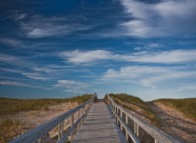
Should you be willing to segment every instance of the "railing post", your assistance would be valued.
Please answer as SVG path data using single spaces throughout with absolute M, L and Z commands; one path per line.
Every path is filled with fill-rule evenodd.
M 112 112 L 114 116 L 115 114 L 115 106 L 113 104 L 113 112 Z
M 154 138 L 154 143 L 158 143 L 159 142 L 155 139 Z
M 113 116 L 115 113 L 115 106 L 113 104 Z
M 123 112 L 123 111 L 119 109 L 120 111 L 120 116 L 122 120 Z
M 39 138 L 38 141 L 38 143 L 42 143 L 42 138 Z
M 116 119 L 117 125 L 118 123 L 118 117 L 117 119 L 118 110 L 116 106 L 116 113 L 115 111 Z
M 77 126 L 77 133 L 80 127 L 80 121 Z M 78 121 L 80 117 L 80 110 L 78 110 Z
M 74 114 L 72 114 L 71 119 L 71 127 L 73 127 L 74 121 Z M 74 132 L 74 128 L 73 131 L 71 133 L 71 141 L 72 143 Z
M 120 113 L 120 118 L 122 119 L 123 114 L 122 110 L 119 109 Z M 121 130 L 123 130 L 123 127 L 121 122 L 120 125 Z
M 128 117 L 126 113 L 125 114 L 125 122 L 128 127 Z M 128 132 L 129 131 L 125 130 L 126 131 L 125 135 L 128 142 L 129 137 Z
M 58 140 L 60 140 L 62 138 L 63 134 L 63 128 L 62 123 L 64 122 L 60 122 L 58 126 Z
M 119 116 L 120 111 L 121 110 L 117 108 L 117 115 Z M 118 118 L 117 117 L 117 122 L 119 126 L 120 124 L 120 122 Z
M 83 115 L 87 114 L 85 112 L 85 104 L 83 110 Z M 82 119 L 82 123 L 84 123 L 85 117 Z
M 134 122 L 134 132 L 138 137 L 139 135 L 139 125 L 138 127 L 137 123 Z
M 125 122 L 128 126 L 128 117 L 125 113 Z
M 61 139 L 63 137 L 64 125 L 64 119 L 61 123 Z
M 127 130 L 125 130 L 125 135 L 127 142 L 129 139 L 129 135 Z

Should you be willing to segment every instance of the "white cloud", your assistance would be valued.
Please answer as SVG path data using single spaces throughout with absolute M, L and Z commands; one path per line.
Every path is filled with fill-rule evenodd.
M 32 73 L 22 73 L 22 75 L 26 76 L 26 77 L 37 80 L 47 80 L 50 78 L 43 75 L 40 73 L 34 73 L 30 72 Z
M 23 47 L 23 45 L 21 41 L 14 39 L 5 38 L 1 38 L 0 41 L 2 44 L 7 45 L 9 46 L 18 48 Z
M 119 71 L 118 71 L 111 69 L 107 70 L 107 71 L 103 77 L 104 78 L 116 78 L 121 79 L 132 78 L 136 78 L 146 75 L 153 75 L 157 73 L 163 73 L 168 72 L 171 70 L 160 67 L 156 67 L 142 66 L 128 66 L 126 67 L 121 67 Z
M 23 60 L 19 57 L 12 55 L 11 55 L 0 53 L 0 61 L 3 63 L 15 65 L 17 63 L 21 63 L 22 61 Z
M 146 46 L 146 47 L 151 48 L 157 48 L 161 46 L 157 43 L 151 43 Z
M 54 84 L 54 87 L 60 87 L 64 88 L 65 91 L 68 92 L 80 93 L 84 93 L 85 91 L 89 86 L 89 85 L 83 82 L 81 82 L 70 80 L 58 80 L 58 82 L 55 86 Z
M 140 52 L 134 54 L 136 55 L 126 56 L 124 58 L 123 56 L 124 60 L 136 62 L 151 63 L 164 63 L 168 64 L 173 63 L 180 63 L 195 62 L 196 60 L 196 50 L 174 50 L 170 51 L 154 52 L 144 52 L 140 53 Z
M 80 63 L 89 63 L 101 60 L 104 60 L 111 59 L 112 53 L 108 51 L 104 50 L 99 50 L 87 51 L 83 51 L 76 50 L 72 51 L 69 51 L 61 53 L 60 52 L 60 57 L 67 59 L 68 59 L 69 62 L 77 64 Z
M 157 43 L 149 43 L 144 46 L 140 47 L 135 47 L 134 49 L 139 51 L 140 50 L 148 50 L 156 48 L 159 48 L 163 46 Z
M 25 13 L 19 13 L 14 15 L 14 19 L 17 21 L 25 19 L 27 16 L 27 14 Z
M 35 63 L 30 60 L 31 59 L 24 56 L 20 56 L 12 55 L 8 54 L 0 53 L 0 60 L 2 64 L 10 65 L 15 67 L 16 68 L 24 69 L 28 68 L 28 69 L 36 65 Z
M 61 17 L 48 17 L 36 16 L 32 16 L 30 20 L 21 22 L 20 25 L 21 28 L 23 32 L 27 37 L 32 38 L 36 38 L 52 36 L 60 36 L 69 34 L 73 32 L 87 30 L 93 27 L 89 25 L 82 25 L 75 22 L 72 22 L 70 25 L 70 21 L 68 19 Z
M 131 0 L 120 0 L 121 3 L 125 9 L 125 12 L 131 15 L 134 19 L 127 22 L 122 23 L 121 26 L 122 26 L 126 29 L 127 33 L 125 34 L 129 35 L 143 37 L 147 37 L 164 36 L 168 35 L 189 34 L 194 34 L 196 31 L 195 32 L 196 26 L 195 28 L 196 23 L 195 19 L 196 19 L 195 15 L 196 11 L 196 1 L 194 0 L 178 0 L 180 1 L 172 0 L 167 0 L 156 3 L 151 4 L 139 1 Z
M 196 72 L 192 72 L 191 70 L 191 72 L 183 71 L 177 71 L 173 70 L 173 71 L 167 73 L 161 74 L 146 78 L 141 79 L 140 81 L 143 85 L 152 86 L 156 85 L 156 83 L 158 83 L 162 81 L 172 80 L 179 79 L 191 79 L 196 77 Z
M 0 70 L 3 74 L 3 72 L 8 73 L 6 72 L 13 73 L 21 73 L 22 71 L 17 69 L 9 68 L 4 68 L 0 67 Z
M 110 60 L 119 61 L 130 62 L 149 63 L 162 63 L 166 64 L 179 63 L 186 63 L 195 62 L 196 60 L 196 50 L 173 50 L 169 51 L 153 52 L 148 52 L 142 51 L 144 52 L 138 52 L 127 54 L 115 54 L 109 51 L 104 50 L 84 51 L 74 50 L 76 51 L 70 51 L 64 52 L 59 54 L 59 56 L 69 62 L 76 64 L 90 63 L 102 60 Z
M 60 25 L 52 23 L 42 23 L 36 22 L 38 23 L 25 23 L 21 24 L 22 30 L 24 31 L 25 35 L 26 35 L 31 38 L 36 38 L 43 37 L 54 36 L 66 34 L 66 32 L 68 32 L 69 27 L 66 25 Z
M 18 82 L 14 81 L 2 81 L 1 80 L 0 85 L 7 85 L 20 86 L 27 86 L 23 83 Z
M 22 82 L 15 81 L 11 81 L 5 80 L 7 81 L 0 81 L 0 85 L 11 86 L 25 87 L 36 88 L 42 88 L 42 87 L 35 85 Z
M 59 68 L 55 68 L 51 66 L 49 66 L 43 67 L 45 66 L 40 67 L 34 66 L 36 67 L 32 67 L 32 70 L 36 72 L 39 72 L 51 74 L 59 71 Z
M 189 90 L 193 90 L 196 91 L 196 85 L 182 85 L 184 86 L 180 87 L 177 89 L 176 90 L 180 92 Z
M 110 69 L 108 69 L 106 73 L 103 75 L 102 80 L 107 81 L 114 82 L 112 81 L 128 82 L 126 81 L 137 83 L 146 86 L 156 86 L 156 84 L 165 81 L 179 79 L 189 79 L 196 78 L 196 72 L 192 70 L 190 71 L 187 70 L 187 71 L 182 67 L 172 68 L 174 67 L 165 67 L 147 66 L 128 66 L 126 67 L 122 67 L 118 70 Z

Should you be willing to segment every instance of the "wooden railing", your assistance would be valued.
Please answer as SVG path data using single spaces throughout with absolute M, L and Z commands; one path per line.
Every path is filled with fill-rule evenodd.
M 9 142 L 10 143 L 43 143 L 52 142 L 63 143 L 67 142 L 71 140 L 72 141 L 73 140 L 73 136 L 77 131 L 80 127 L 84 121 L 87 114 L 92 104 L 94 99 L 96 96 L 96 94 L 93 94 L 91 98 L 89 100 L 73 109 L 67 112 L 62 114 L 51 120 L 37 127 L 20 136 Z M 57 141 L 53 141 L 55 137 L 57 137 Z
M 114 102 L 114 101 L 108 94 L 107 96 L 108 102 L 112 110 L 112 112 L 118 125 L 119 125 L 121 130 L 125 132 L 126 139 L 129 141 L 129 137 L 135 143 L 140 143 L 139 136 L 139 129 L 141 128 L 154 138 L 154 142 L 157 143 L 180 143 L 180 142 L 167 134 L 154 126 L 146 122 L 145 122 L 137 117 L 132 113 L 126 109 Z M 128 121 L 131 120 L 134 122 L 134 127 L 133 132 L 130 128 L 128 124 Z

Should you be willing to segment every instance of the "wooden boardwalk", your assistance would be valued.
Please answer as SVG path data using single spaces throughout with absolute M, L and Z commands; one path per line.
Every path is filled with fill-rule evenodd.
M 117 125 L 116 126 L 115 120 L 112 115 L 109 108 L 108 108 L 104 102 L 99 102 L 93 104 L 89 112 L 83 125 L 74 137 L 73 143 L 127 143 L 127 142 L 124 136 Z

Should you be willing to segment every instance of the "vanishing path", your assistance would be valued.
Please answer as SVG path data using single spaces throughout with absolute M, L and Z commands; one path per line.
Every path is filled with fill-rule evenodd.
M 127 142 L 124 136 L 117 125 L 116 126 L 115 120 L 112 115 L 109 108 L 108 108 L 104 102 L 99 102 L 97 103 L 93 103 L 93 104 L 82 127 L 79 130 L 74 138 L 73 143 L 127 143 Z

